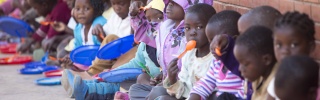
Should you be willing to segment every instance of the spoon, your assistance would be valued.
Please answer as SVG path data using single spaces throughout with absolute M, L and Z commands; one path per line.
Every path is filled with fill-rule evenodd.
M 50 24 L 51 24 L 55 23 L 51 21 L 41 21 L 40 24 L 46 26 Z
M 222 48 L 218 47 L 216 48 L 215 49 L 215 53 L 219 56 L 221 56 L 222 55 L 221 50 L 221 49 Z
M 178 56 L 179 59 L 183 58 L 182 57 L 186 52 L 191 50 L 195 48 L 196 44 L 196 41 L 194 40 L 192 40 L 187 43 L 185 51 Z

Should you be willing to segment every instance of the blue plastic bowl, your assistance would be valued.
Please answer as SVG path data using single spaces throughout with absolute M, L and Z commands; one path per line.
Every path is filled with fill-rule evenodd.
M 51 77 L 47 78 L 41 78 L 36 80 L 35 83 L 38 85 L 50 86 L 55 85 L 60 85 L 61 83 L 61 77 Z
M 28 33 L 33 33 L 33 31 L 29 24 L 21 20 L 11 17 L 0 17 L 0 30 L 9 34 L 12 36 L 19 37 L 28 37 Z
M 70 54 L 70 58 L 73 62 L 87 66 L 89 66 L 93 63 L 92 62 L 95 58 L 100 46 L 94 45 L 89 45 L 85 46 L 81 46 L 73 50 L 72 51 Z
M 122 82 L 126 80 L 136 80 L 139 74 L 140 75 L 142 73 L 142 69 L 138 68 L 125 68 L 127 69 L 123 69 L 113 70 L 108 72 L 104 72 L 100 74 L 99 73 L 99 77 L 103 79 L 103 81 L 108 82 L 117 83 Z
M 130 36 L 127 36 L 111 42 L 107 44 L 98 51 L 97 56 L 100 59 L 108 60 L 115 59 L 119 57 L 123 54 L 130 50 L 132 47 L 133 49 L 134 37 L 133 35 L 128 35 Z
M 20 69 L 20 73 L 23 74 L 42 74 L 44 72 L 53 70 L 57 70 L 60 69 L 56 66 L 36 66 L 38 67 L 24 68 Z

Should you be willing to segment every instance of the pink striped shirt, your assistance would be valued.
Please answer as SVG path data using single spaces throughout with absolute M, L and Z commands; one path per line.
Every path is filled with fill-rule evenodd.
M 221 69 L 223 68 L 224 64 L 219 60 L 215 60 L 210 66 L 210 68 L 205 77 L 202 77 L 193 88 L 191 92 L 192 93 L 197 94 L 201 96 L 203 100 L 205 100 L 215 91 L 217 91 L 216 96 L 218 96 L 225 92 L 227 92 L 233 94 L 240 99 L 244 99 L 245 96 L 244 91 L 244 80 L 243 80 L 239 77 L 231 72 L 232 71 L 226 70 L 228 71 L 224 74 Z

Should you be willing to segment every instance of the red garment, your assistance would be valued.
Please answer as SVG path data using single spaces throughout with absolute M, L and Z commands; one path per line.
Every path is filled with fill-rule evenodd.
M 61 0 L 58 0 L 57 4 L 56 5 L 50 13 L 46 16 L 45 20 L 48 21 L 57 21 L 62 22 L 67 25 L 68 22 L 71 16 L 71 11 L 68 7 L 66 3 Z M 50 25 L 44 26 L 45 25 L 41 25 L 40 27 L 32 37 L 37 41 L 42 41 L 44 38 L 49 39 L 55 36 L 56 35 L 64 34 L 64 32 L 60 32 L 60 33 L 55 31 Z

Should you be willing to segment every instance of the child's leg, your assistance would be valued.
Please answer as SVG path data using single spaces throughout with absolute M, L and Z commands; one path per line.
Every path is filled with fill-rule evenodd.
M 169 97 L 169 95 L 166 90 L 163 86 L 156 86 L 153 88 L 152 89 L 150 93 L 146 99 L 150 100 L 154 100 L 159 97 L 161 96 L 165 96 L 168 95 Z
M 167 95 L 163 95 L 165 96 L 161 96 L 157 98 L 155 99 L 157 100 L 179 100 L 181 99 L 177 99 L 173 96 Z
M 114 69 L 122 65 L 127 63 L 132 59 L 134 58 L 137 51 L 138 45 L 135 46 L 127 52 L 119 57 L 112 67 L 112 69 Z
M 129 96 L 131 100 L 146 100 L 146 98 L 151 91 L 154 86 L 147 85 L 143 84 L 132 84 L 134 85 L 130 86 L 129 92 Z
M 150 78 L 151 78 L 148 74 L 144 73 L 142 74 L 140 74 L 137 79 L 137 84 L 141 84 L 150 85 Z
M 120 84 L 118 83 L 108 83 L 102 82 L 96 83 L 98 82 L 93 82 L 87 83 L 82 80 L 80 76 L 76 76 L 74 82 L 74 93 L 76 100 L 85 100 L 83 99 L 90 100 L 112 100 L 115 92 L 119 91 L 120 87 Z
M 89 69 L 88 72 L 89 73 L 92 75 L 94 75 L 100 73 L 105 69 L 111 69 L 111 68 L 115 62 L 115 60 L 102 60 L 96 57 Z M 119 38 L 117 37 L 119 36 L 113 35 L 115 34 L 110 34 L 106 36 L 102 42 L 100 48 L 101 48 L 105 45 Z

